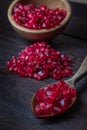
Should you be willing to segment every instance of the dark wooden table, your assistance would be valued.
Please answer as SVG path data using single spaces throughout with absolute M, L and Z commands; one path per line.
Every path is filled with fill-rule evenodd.
M 12 56 L 13 55 L 17 56 L 18 52 L 20 51 L 26 46 L 31 44 L 31 42 L 20 37 L 12 28 L 8 21 L 7 16 L 7 10 L 9 5 L 12 0 L 1 0 L 0 3 L 0 130 L 87 130 L 87 77 L 86 77 L 76 84 L 76 88 L 78 93 L 78 96 L 76 101 L 74 105 L 67 111 L 63 114 L 52 118 L 46 119 L 38 119 L 32 114 L 31 107 L 31 99 L 34 92 L 39 88 L 49 83 L 55 82 L 55 80 L 53 79 L 46 79 L 42 81 L 37 81 L 33 79 L 19 77 L 18 75 L 6 72 L 1 68 L 6 68 L 6 63 Z M 65 54 L 66 54 L 72 58 L 74 62 L 73 63 L 73 68 L 72 66 L 74 73 L 75 73 L 87 53 L 87 5 L 72 2 L 71 4 L 72 8 L 72 16 L 70 21 L 67 27 L 61 35 L 49 41 L 52 46 L 53 47 L 57 50 L 63 51 L 61 52 Z

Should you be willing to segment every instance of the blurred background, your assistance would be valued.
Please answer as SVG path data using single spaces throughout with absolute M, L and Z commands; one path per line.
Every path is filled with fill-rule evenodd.
M 87 0 L 70 0 L 68 1 L 73 1 L 82 3 L 86 3 L 87 5 Z

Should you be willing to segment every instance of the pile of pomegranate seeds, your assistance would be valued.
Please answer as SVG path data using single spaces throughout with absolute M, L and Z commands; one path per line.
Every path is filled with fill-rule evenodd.
M 24 27 L 30 29 L 49 29 L 54 27 L 60 24 L 60 23 L 66 16 L 67 12 L 65 10 L 57 8 L 55 9 L 50 9 L 46 6 L 45 5 L 41 5 L 37 7 L 36 7 L 32 4 L 23 5 L 21 2 L 20 2 L 16 3 L 16 4 L 13 9 L 13 18 L 15 21 L 15 22 Z
M 53 84 L 47 85 L 47 86 L 40 89 L 35 93 L 35 97 L 34 100 L 36 103 L 36 105 L 34 107 L 34 112 L 37 116 L 41 116 L 40 115 L 42 116 L 47 115 L 53 116 L 61 113 L 68 109 L 73 102 L 73 100 L 76 96 L 76 90 L 74 88 L 70 88 L 64 81 L 60 81 L 58 82 Z
M 9 71 L 12 71 L 20 75 L 20 76 L 34 78 L 38 80 L 45 79 L 43 78 L 51 77 L 56 79 L 60 79 L 65 77 L 68 76 L 72 75 L 71 64 L 71 59 L 68 57 L 61 54 L 62 53 L 58 51 L 58 52 L 50 46 L 45 42 L 35 42 L 35 43 L 29 46 L 25 47 L 25 49 L 21 51 L 18 55 L 18 57 L 13 56 L 11 61 L 9 61 L 7 62 L 7 66 L 9 69 Z

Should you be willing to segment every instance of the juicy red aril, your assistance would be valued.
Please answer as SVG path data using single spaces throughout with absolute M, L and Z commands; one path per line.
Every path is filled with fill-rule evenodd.
M 54 9 L 50 9 L 46 6 L 45 5 L 41 5 L 37 7 L 36 7 L 32 4 L 28 4 L 24 5 L 20 2 L 16 3 L 13 9 L 13 13 L 12 14 L 13 18 L 15 21 L 17 23 L 22 26 L 26 28 L 33 29 L 49 29 L 54 27 L 60 24 L 61 21 L 65 19 L 64 18 L 66 17 L 67 12 L 64 10 L 58 8 Z
M 51 115 L 51 116 L 59 114 L 63 112 L 68 109 L 71 104 L 72 104 L 73 100 L 76 96 L 76 90 L 74 88 L 70 88 L 64 81 L 60 81 L 58 82 L 53 84 L 47 85 L 47 86 L 40 89 L 35 93 L 34 102 L 35 100 L 36 104 L 34 107 L 34 111 L 37 116 L 44 115 Z
M 7 66 L 9 69 L 9 71 L 12 71 L 18 74 L 23 77 L 27 77 L 34 78 L 38 80 L 45 79 L 43 78 L 51 77 L 56 79 L 60 79 L 70 75 L 72 74 L 71 66 L 71 62 L 70 58 L 61 54 L 62 53 L 58 51 L 58 52 L 50 46 L 45 42 L 35 42 L 35 43 L 29 46 L 25 47 L 25 49 L 20 52 L 17 57 L 12 56 L 12 60 L 7 62 Z

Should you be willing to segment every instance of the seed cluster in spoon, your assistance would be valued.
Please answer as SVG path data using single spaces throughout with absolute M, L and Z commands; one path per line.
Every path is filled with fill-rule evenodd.
M 47 116 L 52 116 L 57 115 L 64 112 L 64 111 L 68 109 L 73 102 L 73 100 L 76 96 L 76 90 L 74 88 L 70 88 L 64 81 L 59 81 L 59 82 L 52 84 L 46 86 L 40 89 L 35 93 L 33 110 L 36 116 L 42 117 Z

